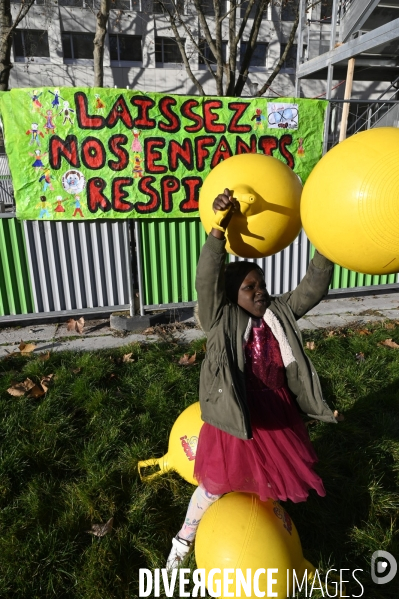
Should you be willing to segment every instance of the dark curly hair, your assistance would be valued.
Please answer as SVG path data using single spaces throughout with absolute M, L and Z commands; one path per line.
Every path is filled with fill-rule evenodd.
M 226 265 L 225 270 L 225 286 L 226 296 L 229 301 L 233 303 L 237 303 L 239 289 L 243 281 L 250 272 L 254 270 L 258 270 L 264 278 L 264 272 L 262 268 L 255 263 L 246 261 L 239 261 L 237 262 L 232 262 Z

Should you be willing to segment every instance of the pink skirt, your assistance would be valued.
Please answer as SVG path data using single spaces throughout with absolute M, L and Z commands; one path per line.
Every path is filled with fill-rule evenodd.
M 307 500 L 310 489 L 315 489 L 320 496 L 326 495 L 321 478 L 313 471 L 317 458 L 295 400 L 286 386 L 277 389 L 264 389 L 255 393 L 247 398 L 251 419 L 253 438 L 249 440 L 242 440 L 218 429 L 210 424 L 204 423 L 200 433 L 195 463 L 194 476 L 211 494 L 221 494 L 234 491 L 256 493 L 263 502 L 269 498 L 276 500 L 299 502 Z

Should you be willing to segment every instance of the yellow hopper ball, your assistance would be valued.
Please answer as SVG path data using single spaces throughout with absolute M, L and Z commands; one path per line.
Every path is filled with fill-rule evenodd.
M 319 162 L 310 175 L 304 187 L 301 202 L 301 216 L 305 232 L 315 247 L 329 259 L 348 269 L 367 274 L 390 274 L 399 272 L 399 129 L 387 127 L 368 130 L 352 136 L 330 150 Z
M 212 206 L 214 199 L 228 187 L 240 204 L 240 212 L 233 215 L 226 232 L 226 248 L 228 252 L 244 258 L 258 258 L 272 255 L 280 251 L 293 242 L 301 229 L 300 210 L 300 201 L 302 186 L 297 175 L 283 162 L 270 156 L 248 153 L 231 157 L 217 165 L 206 178 L 201 189 L 199 200 L 199 212 L 202 223 L 207 233 L 223 219 L 223 213 L 214 213 Z
M 209 572 L 216 567 L 221 570 L 229 568 L 234 570 L 229 576 L 233 581 L 229 588 L 224 590 L 236 596 L 236 570 L 240 569 L 245 577 L 247 569 L 251 569 L 252 580 L 257 570 L 278 569 L 277 573 L 271 574 L 274 580 L 271 589 L 279 599 L 292 595 L 293 569 L 298 580 L 302 581 L 306 569 L 309 580 L 315 572 L 315 568 L 304 558 L 299 537 L 294 524 L 289 516 L 279 503 L 272 500 L 262 502 L 254 495 L 243 493 L 229 493 L 213 504 L 205 513 L 200 522 L 195 543 L 195 554 L 197 567 L 205 569 L 205 579 L 208 580 Z M 258 585 L 260 593 L 265 592 L 265 597 L 272 596 L 268 592 L 267 573 L 259 575 Z M 223 573 L 214 577 L 215 582 L 213 591 L 215 591 L 217 579 L 221 580 L 221 597 L 226 597 L 223 593 Z M 241 589 L 241 596 L 256 598 L 254 583 L 249 596 Z M 287 570 L 289 570 L 288 579 L 288 594 L 287 591 Z
M 196 402 L 184 410 L 176 420 L 171 430 L 169 441 L 168 452 L 162 458 L 152 458 L 138 463 L 138 469 L 140 476 L 143 481 L 148 481 L 170 470 L 176 470 L 187 482 L 197 485 L 197 481 L 193 478 L 194 466 L 199 434 L 203 424 L 199 402 Z M 141 469 L 151 466 L 159 466 L 160 470 L 148 476 L 142 476 Z

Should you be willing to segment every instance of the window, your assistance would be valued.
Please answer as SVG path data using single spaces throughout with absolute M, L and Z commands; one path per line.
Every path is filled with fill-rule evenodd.
M 321 5 L 321 10 L 320 19 L 323 20 L 331 20 L 332 14 L 332 10 L 333 0 L 322 0 Z
M 199 58 L 199 65 L 206 65 L 205 58 L 209 61 L 211 65 L 216 65 L 217 61 L 206 40 L 199 40 L 199 52 L 200 50 Z M 226 63 L 227 57 L 227 41 L 222 41 L 222 59 L 224 63 Z
M 15 60 L 18 62 L 22 62 L 31 57 L 49 58 L 50 57 L 47 31 L 41 30 L 37 30 L 17 29 L 14 33 L 14 50 Z
M 214 1 L 212 0 L 200 0 L 202 13 L 205 15 L 210 16 L 214 16 L 215 14 Z M 226 0 L 218 0 L 220 8 L 220 14 L 224 15 L 227 11 L 227 4 Z
M 110 34 L 109 37 L 110 55 L 111 61 L 126 62 L 142 62 L 142 40 L 141 36 Z
M 297 9 L 295 5 L 293 5 L 292 0 L 287 0 L 283 2 L 281 10 L 281 20 L 284 21 L 295 21 L 296 15 L 296 11 Z
M 93 60 L 94 42 L 94 33 L 70 33 L 66 32 L 62 34 L 62 41 L 64 60 L 67 62 L 83 59 L 89 59 Z
M 240 15 L 242 19 L 245 15 L 247 8 L 248 4 L 248 0 L 243 0 L 243 1 L 240 6 Z M 254 18 L 256 14 L 256 10 L 258 3 L 259 5 L 260 0 L 255 0 L 255 1 L 251 9 L 249 16 L 249 18 Z M 264 10 L 264 15 L 267 15 L 268 10 L 267 6 Z
M 184 10 L 184 0 L 154 0 L 153 5 L 153 12 L 156 14 L 165 14 L 163 13 L 169 14 L 169 12 L 173 14 L 176 13 L 183 14 Z
M 252 55 L 250 63 L 250 67 L 261 67 L 265 68 L 266 64 L 268 44 L 266 43 L 256 43 L 254 51 Z M 248 42 L 241 41 L 240 50 L 240 62 L 243 62 L 244 57 L 247 47 Z
M 182 64 L 182 59 L 180 51 L 176 41 L 171 38 L 155 37 L 155 49 L 156 63 L 162 64 L 167 63 Z M 183 44 L 186 42 L 183 40 Z
M 295 69 L 296 67 L 297 53 L 297 45 L 293 44 L 290 49 L 284 62 L 281 68 L 284 69 Z M 280 58 L 282 56 L 285 50 L 287 45 L 285 44 L 281 44 L 280 54 Z

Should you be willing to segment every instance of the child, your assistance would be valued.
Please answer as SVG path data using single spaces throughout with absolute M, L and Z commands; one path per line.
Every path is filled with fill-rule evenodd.
M 323 399 L 318 376 L 303 349 L 300 332 L 296 321 L 318 303 L 327 292 L 332 272 L 333 264 L 317 252 L 309 265 L 307 273 L 295 291 L 286 293 L 279 297 L 270 297 L 266 289 L 263 270 L 252 262 L 235 262 L 225 267 L 225 232 L 213 228 L 202 250 L 197 269 L 196 284 L 200 322 L 207 335 L 207 352 L 201 370 L 199 396 L 204 423 L 199 436 L 194 475 L 199 484 L 191 499 L 183 527 L 172 541 L 172 547 L 166 566 L 168 570 L 178 567 L 192 547 L 198 525 L 205 510 L 224 493 L 235 491 L 256 493 L 263 502 L 270 498 L 277 500 L 305 501 L 312 487 L 321 496 L 325 495 L 324 483 L 312 468 L 317 459 L 298 409 L 312 417 L 327 422 L 337 422 L 338 414 L 331 411 Z M 233 212 L 240 207 L 226 188 L 213 202 L 214 211 L 229 210 L 220 228 L 226 229 Z

